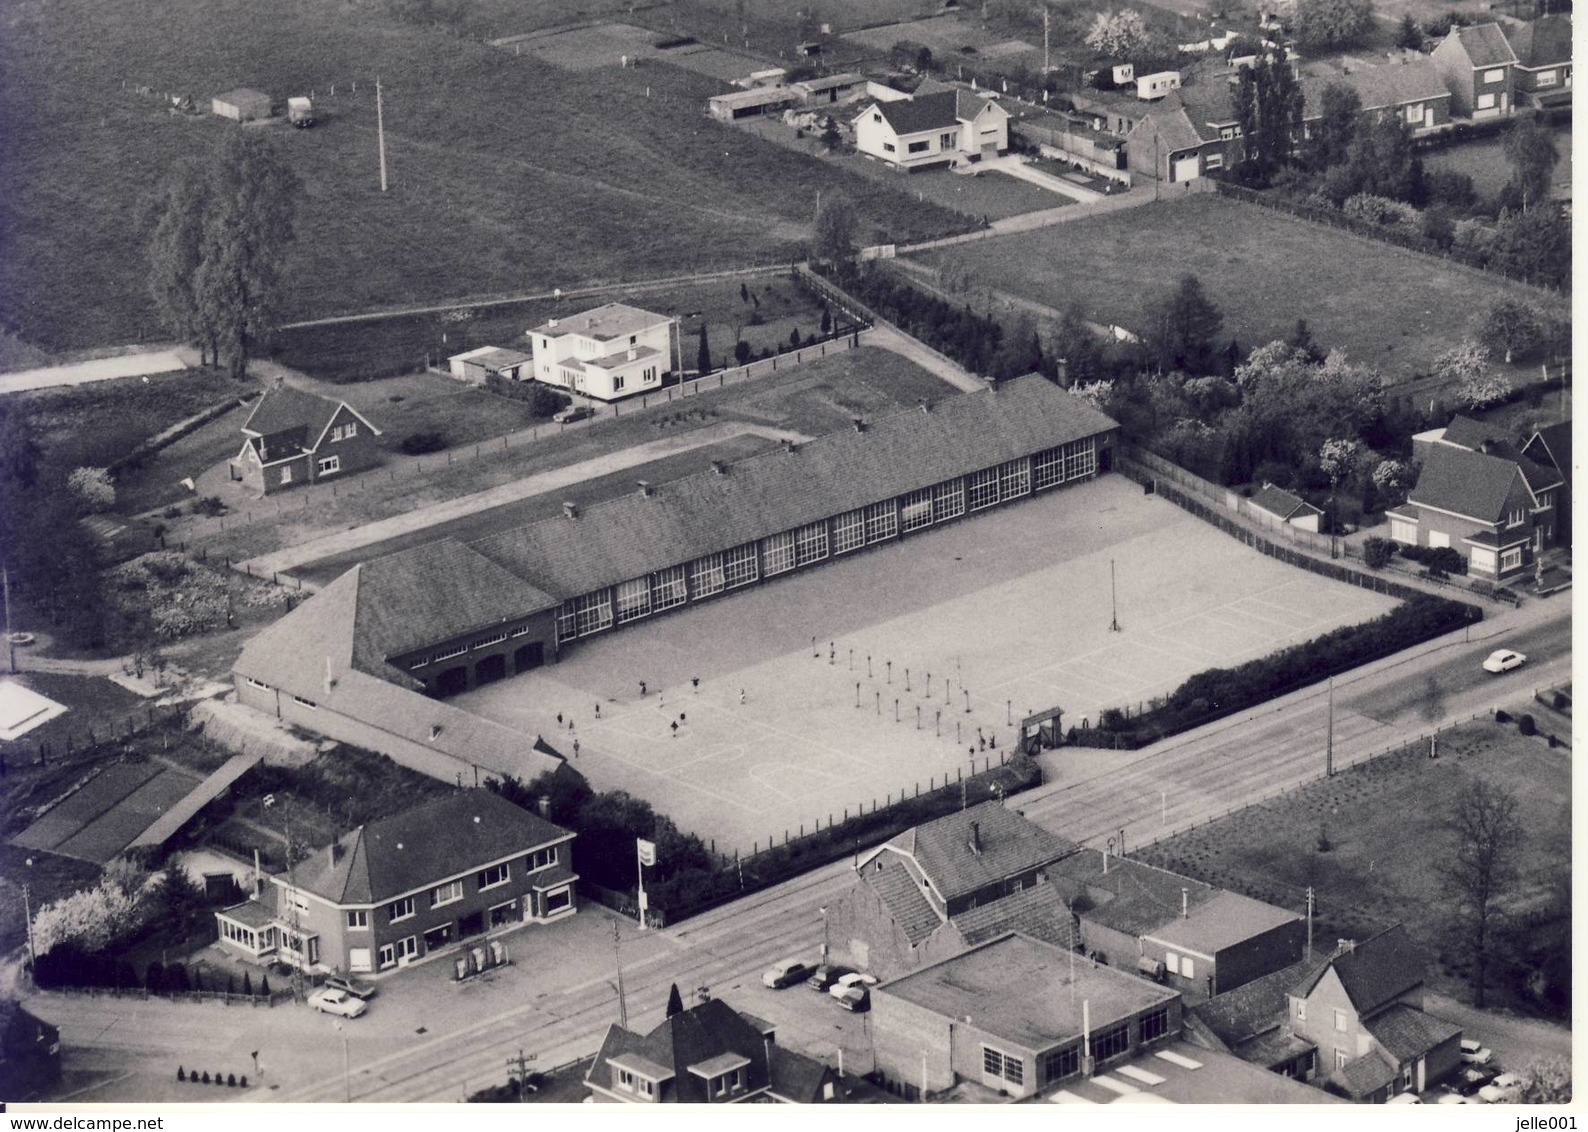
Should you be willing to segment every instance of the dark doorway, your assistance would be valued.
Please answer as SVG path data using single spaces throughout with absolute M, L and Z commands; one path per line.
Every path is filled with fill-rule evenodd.
M 1100 474 L 1110 472 L 1112 464 L 1112 451 L 1111 447 L 1103 446 L 1098 453 L 1098 470 Z
M 507 675 L 505 654 L 497 654 L 485 658 L 475 665 L 475 686 L 481 686 L 504 679 Z
M 515 673 L 522 673 L 544 665 L 544 648 L 542 642 L 535 642 L 518 648 L 514 654 L 514 661 Z
M 441 671 L 436 678 L 436 689 L 439 696 L 444 697 L 465 692 L 468 687 L 468 670 L 466 666 L 458 666 Z
M 485 929 L 485 912 L 481 910 L 462 917 L 458 921 L 459 936 L 465 938 L 482 933 Z

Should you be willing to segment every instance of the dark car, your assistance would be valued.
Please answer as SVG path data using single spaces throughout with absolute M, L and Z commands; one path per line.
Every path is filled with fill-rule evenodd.
M 345 976 L 333 975 L 326 978 L 324 986 L 344 992 L 359 999 L 368 1000 L 374 996 L 377 988 L 373 985 Z
M 1497 1070 L 1484 1066 L 1465 1065 L 1455 1074 L 1454 1081 L 1457 1092 L 1465 1096 L 1472 1096 L 1477 1094 L 1479 1090 L 1493 1081 L 1497 1074 Z
M 850 968 L 832 964 L 820 964 L 806 981 L 806 986 L 813 990 L 826 991 L 844 975 L 852 973 Z
M 558 411 L 552 418 L 553 423 L 563 424 L 572 423 L 595 416 L 595 410 L 588 406 L 580 405 L 576 406 L 571 405 Z
M 843 1009 L 858 1013 L 868 1011 L 870 1006 L 869 995 L 869 988 L 863 984 L 856 984 L 850 986 L 838 999 L 839 1006 Z

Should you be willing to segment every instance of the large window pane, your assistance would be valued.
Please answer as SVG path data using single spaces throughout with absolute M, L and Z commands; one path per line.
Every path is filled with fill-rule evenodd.
M 1029 458 L 1020 458 L 1003 464 L 999 469 L 1000 481 L 1000 498 L 1005 501 L 1030 493 L 1031 487 L 1031 471 Z
M 772 535 L 762 540 L 762 550 L 765 574 L 771 576 L 793 570 L 796 564 L 795 555 L 795 534 L 791 530 Z
M 725 588 L 725 579 L 722 554 L 712 554 L 696 560 L 689 566 L 689 588 L 692 598 L 696 600 L 722 592 Z
M 999 469 L 989 468 L 971 474 L 969 478 L 969 509 L 973 511 L 996 504 L 999 500 Z
M 686 602 L 688 593 L 685 581 L 685 568 L 681 566 L 674 566 L 658 572 L 655 576 L 655 584 L 653 588 L 653 599 L 656 610 L 660 611 L 678 606 Z
M 904 531 L 908 532 L 929 526 L 933 521 L 932 494 L 931 489 L 923 489 L 908 494 L 903 498 L 902 523 Z
M 897 536 L 898 522 L 896 505 L 893 499 L 868 506 L 864 509 L 865 519 L 865 540 L 868 544 L 886 540 Z
M 965 512 L 965 503 L 964 482 L 961 477 L 935 485 L 932 490 L 933 494 L 934 522 L 939 522 L 961 515 Z
M 825 521 L 803 526 L 796 533 L 796 562 L 801 566 L 824 559 L 828 556 L 828 533 Z
M 758 577 L 758 552 L 756 543 L 747 543 L 727 552 L 724 557 L 724 573 L 727 587 L 732 588 L 745 585 L 756 581 Z
M 626 623 L 648 615 L 651 611 L 650 583 L 648 577 L 621 582 L 617 588 L 617 623 Z
M 863 511 L 857 510 L 838 516 L 834 521 L 833 540 L 835 553 L 841 554 L 862 547 L 865 541 L 865 528 Z

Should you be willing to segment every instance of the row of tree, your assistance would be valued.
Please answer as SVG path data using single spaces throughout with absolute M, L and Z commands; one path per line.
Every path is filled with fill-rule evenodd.
M 260 972 L 257 985 L 251 973 L 245 971 L 240 980 L 232 973 L 211 969 L 201 964 L 150 962 L 141 974 L 133 963 L 102 952 L 87 952 L 73 943 L 59 945 L 37 959 L 34 969 L 35 983 L 42 988 L 97 988 L 117 990 L 146 990 L 151 994 L 221 993 L 268 998 L 272 992 L 267 973 Z

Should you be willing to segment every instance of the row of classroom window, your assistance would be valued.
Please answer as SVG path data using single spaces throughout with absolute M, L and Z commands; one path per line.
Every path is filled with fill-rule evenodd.
M 565 601 L 559 613 L 557 631 L 561 642 L 582 637 L 778 575 L 938 524 L 1064 483 L 1090 477 L 1098 470 L 1095 438 L 1086 438 L 843 513 L 833 518 L 791 529 Z
M 1078 1043 L 1061 1049 L 1048 1051 L 1038 1056 L 1038 1086 L 1073 1076 L 1081 1071 L 1083 1045 Z M 1026 1066 L 1024 1059 L 988 1045 L 982 1045 L 983 1073 L 990 1077 L 1003 1079 L 1016 1086 L 1024 1085 Z M 1100 1065 L 1130 1049 L 1130 1025 L 1128 1021 L 1098 1032 L 1090 1038 L 1090 1051 L 1095 1063 Z M 1139 1046 L 1168 1035 L 1169 1011 L 1166 1006 L 1141 1016 Z

